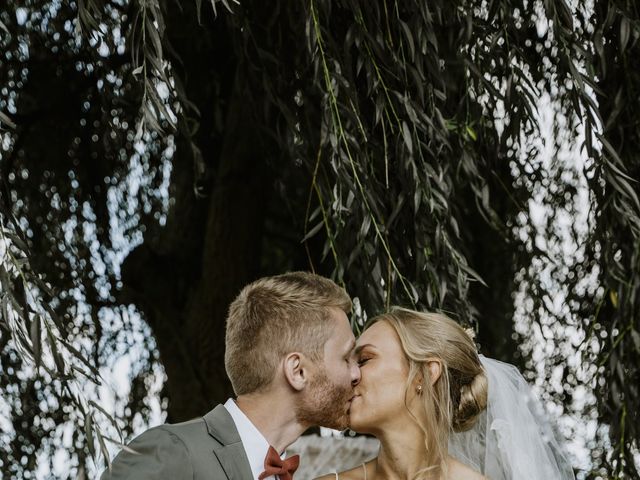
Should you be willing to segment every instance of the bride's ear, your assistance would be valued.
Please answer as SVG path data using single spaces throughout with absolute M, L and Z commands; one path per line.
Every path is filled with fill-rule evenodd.
M 432 360 L 427 360 L 426 364 L 428 373 L 429 373 L 431 385 L 434 385 L 438 380 L 442 374 L 442 364 L 440 360 L 436 359 L 430 359 Z

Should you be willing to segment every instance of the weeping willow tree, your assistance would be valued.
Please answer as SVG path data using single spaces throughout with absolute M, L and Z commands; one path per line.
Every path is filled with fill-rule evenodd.
M 169 422 L 198 416 L 232 393 L 223 366 L 225 308 L 241 287 L 255 277 L 291 269 L 311 269 L 336 279 L 356 298 L 355 330 L 366 316 L 395 304 L 442 311 L 477 330 L 482 352 L 515 363 L 544 381 L 546 395 L 563 411 L 597 418 L 599 435 L 591 447 L 591 476 L 639 477 L 632 455 L 637 454 L 639 234 L 637 127 L 639 17 L 632 2 L 596 0 L 592 6 L 559 1 L 405 1 L 309 0 L 304 2 L 115 0 L 9 2 L 1 6 L 0 120 L 4 125 L 0 155 L 2 241 L 0 346 L 3 430 L 0 463 L 10 478 L 35 478 L 37 469 L 56 472 L 54 455 L 62 440 L 74 470 L 85 470 L 89 456 L 106 455 L 108 441 L 123 441 L 149 417 L 153 397 L 160 395 Z M 130 388 L 108 407 L 85 389 L 132 350 Z M 544 369 L 536 369 L 536 332 L 549 343 Z M 598 401 L 593 410 L 575 400 L 584 389 Z M 155 390 L 160 367 L 167 376 L 162 392 Z M 521 318 L 527 327 L 518 329 L 514 318 Z
M 605 332 L 595 357 L 599 369 L 598 378 L 598 402 L 602 422 L 611 425 L 612 454 L 604 457 L 607 468 L 615 477 L 639 478 L 638 449 L 640 434 L 640 420 L 637 409 L 633 407 L 638 395 L 640 340 L 640 217 L 639 185 L 640 175 L 640 124 L 637 119 L 636 108 L 640 92 L 639 58 L 640 50 L 640 11 L 633 1 L 610 1 L 595 5 L 593 48 L 593 64 L 599 80 L 596 95 L 599 106 L 601 130 L 596 134 L 603 148 L 589 186 L 598 209 L 594 209 L 595 225 L 586 262 L 599 271 L 598 279 L 601 289 L 595 313 L 591 302 L 588 309 L 591 327 Z

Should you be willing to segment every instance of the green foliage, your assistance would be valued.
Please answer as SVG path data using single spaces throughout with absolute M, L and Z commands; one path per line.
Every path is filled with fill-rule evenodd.
M 198 237 L 190 259 L 177 261 L 189 281 L 200 279 L 199 251 L 206 240 L 202 196 L 215 195 L 225 153 L 236 148 L 230 120 L 235 110 L 248 110 L 254 142 L 264 148 L 270 204 L 259 206 L 265 229 L 261 273 L 297 265 L 290 248 L 303 241 L 307 266 L 343 282 L 362 307 L 354 327 L 366 316 L 397 304 L 444 311 L 479 330 L 484 350 L 533 370 L 526 338 L 513 341 L 513 318 L 519 314 L 563 348 L 548 354 L 547 379 L 562 369 L 562 388 L 548 394 L 571 413 L 573 392 L 583 383 L 595 392 L 600 424 L 610 426 L 611 455 L 602 454 L 607 440 L 593 446 L 594 477 L 602 470 L 615 478 L 639 476 L 632 457 L 638 450 L 638 399 L 640 223 L 637 99 L 640 19 L 632 1 L 596 0 L 593 8 L 564 1 L 400 1 L 322 0 L 227 3 L 194 1 L 88 0 L 67 4 L 42 0 L 16 11 L 19 1 L 0 8 L 4 62 L 0 68 L 0 122 L 13 128 L 2 135 L 0 170 L 6 186 L 1 207 L 6 247 L 16 258 L 0 280 L 10 313 L 2 314 L 2 380 L 17 392 L 9 402 L 16 405 L 33 396 L 35 376 L 28 389 L 16 373 L 48 351 L 46 378 L 61 385 L 50 392 L 62 400 L 69 369 L 57 365 L 54 347 L 67 344 L 66 356 L 93 379 L 92 365 L 106 365 L 135 325 L 126 319 L 130 302 L 141 306 L 156 299 L 126 296 L 119 265 L 136 245 L 161 242 L 161 231 L 180 239 L 184 220 Z M 3 464 L 29 459 L 15 474 L 31 469 L 41 440 L 52 433 L 33 430 L 27 454 L 16 448 L 1 457 Z M 135 385 L 146 385 L 158 354 L 149 332 L 143 333 L 149 356 L 141 360 Z M 548 99 L 552 145 L 543 144 L 541 99 Z M 584 166 L 570 165 L 562 158 L 570 151 L 585 150 Z M 566 366 L 567 350 L 582 353 L 586 367 Z M 132 411 L 144 409 L 144 387 L 132 390 Z M 91 449 L 94 410 L 83 410 L 88 444 Z M 21 305 L 22 289 L 44 296 Z M 186 221 L 177 215 L 176 203 L 190 204 Z M 562 336 L 572 328 L 582 339 L 580 346 Z M 115 310 L 120 321 L 117 328 L 104 319 Z M 61 423 L 72 417 L 51 411 L 48 416 Z M 92 338 L 92 346 L 81 350 L 71 345 Z M 78 458 L 86 453 L 79 433 Z M 544 211 L 544 221 L 536 219 L 535 206 Z M 47 331 L 60 338 L 43 342 Z M 10 417 L 19 430 L 22 416 Z M 181 282 L 171 288 L 188 291 Z
M 120 446 L 125 441 L 113 416 L 83 394 L 83 384 L 101 385 L 100 374 L 88 356 L 72 345 L 66 323 L 51 306 L 57 302 L 51 287 L 30 265 L 31 253 L 15 217 L 5 217 L 3 213 L 0 217 L 0 285 L 2 364 L 2 387 L 5 402 L 13 408 L 12 416 L 15 423 L 22 427 L 22 434 L 15 439 L 10 448 L 4 449 L 0 455 L 4 473 L 18 476 L 22 470 L 33 471 L 36 466 L 34 457 L 30 455 L 27 462 L 18 462 L 13 452 L 29 453 L 33 445 L 40 445 L 42 436 L 55 430 L 58 424 L 70 420 L 78 423 L 86 441 L 86 448 L 95 461 L 100 453 L 108 464 L 109 454 L 106 444 L 107 440 Z M 102 426 L 106 423 L 119 434 L 117 441 L 104 435 Z M 0 196 L 1 212 L 10 212 Z M 31 373 L 25 382 L 20 376 L 25 370 Z M 48 422 L 48 418 L 55 419 L 53 426 Z M 85 450 L 84 446 L 78 452 L 81 456 Z M 15 389 L 18 384 L 22 389 Z
M 541 90 L 551 88 L 551 73 L 559 84 L 574 73 L 563 67 L 570 52 L 553 57 L 557 39 L 537 38 L 533 31 L 539 4 L 529 2 L 508 6 L 493 1 L 491 8 L 461 2 L 383 3 L 375 8 L 358 2 L 310 2 L 306 31 L 312 80 L 323 91 L 322 130 L 317 155 L 307 150 L 306 157 L 318 163 L 317 194 L 330 207 L 328 237 L 337 258 L 335 276 L 340 280 L 348 271 L 349 286 L 358 293 L 368 311 L 377 311 L 393 302 L 446 310 L 465 323 L 474 323 L 476 313 L 468 294 L 470 282 L 483 282 L 474 270 L 468 251 L 470 240 L 464 227 L 471 210 L 511 239 L 513 217 L 524 210 L 516 199 L 522 195 L 511 185 L 504 185 L 515 204 L 503 206 L 499 215 L 492 202 L 492 177 L 510 164 L 508 153 L 518 150 L 531 165 L 538 153 L 534 147 L 525 152 L 524 135 L 535 135 L 538 127 L 535 112 Z M 579 88 L 566 94 L 565 106 L 572 100 L 578 104 L 583 93 Z M 549 17 L 555 24 L 566 21 L 562 14 L 552 10 Z M 571 44 L 572 31 L 559 41 Z M 553 70 L 542 61 L 554 57 Z M 315 125 L 305 125 L 308 139 Z
M 91 456 L 106 461 L 106 437 L 119 444 L 131 432 L 128 424 L 121 435 L 111 417 L 90 401 L 98 399 L 90 392 L 102 384 L 97 369 L 106 365 L 105 358 L 117 357 L 134 338 L 136 327 L 127 321 L 128 304 L 117 308 L 123 329 L 118 333 L 118 324 L 101 326 L 100 319 L 106 305 L 111 305 L 117 282 L 113 269 L 107 193 L 111 178 L 128 182 L 135 131 L 131 132 L 138 115 L 138 105 L 131 100 L 138 97 L 139 83 L 131 77 L 130 55 L 124 53 L 125 39 L 114 34 L 98 40 L 83 37 L 78 30 L 77 11 L 53 2 L 32 2 L 27 9 L 20 2 L 3 5 L 0 19 L 8 34 L 0 36 L 2 56 L 0 108 L 10 120 L 1 133 L 0 170 L 0 219 L 2 223 L 2 276 L 0 292 L 3 306 L 0 329 L 3 412 L 12 428 L 2 432 L 1 470 L 15 478 L 33 478 L 40 454 L 53 466 L 54 455 L 62 446 L 70 457 L 69 468 L 82 468 Z M 154 215 L 149 205 L 157 202 L 152 178 L 132 200 L 146 206 L 146 214 L 141 206 L 139 215 Z M 120 22 L 121 6 L 115 3 L 108 11 L 111 22 L 100 27 L 113 33 L 115 17 Z M 120 236 L 130 242 L 137 234 L 130 219 Z M 121 189 L 119 201 L 132 204 L 127 190 Z M 150 359 L 143 359 L 140 371 L 151 368 Z M 128 76 L 134 83 L 123 83 L 121 76 Z M 134 411 L 144 411 L 144 401 Z M 148 358 L 155 357 L 151 345 Z M 96 49 L 104 46 L 102 56 Z
M 588 324 L 593 331 L 606 331 L 607 335 L 601 335 L 601 351 L 596 358 L 601 369 L 601 387 L 598 391 L 599 409 L 603 423 L 611 425 L 612 453 L 607 459 L 607 469 L 617 478 L 638 478 L 637 450 L 640 443 L 640 420 L 637 409 L 638 385 L 640 373 L 640 202 L 638 197 L 640 173 L 640 126 L 637 119 L 637 99 L 640 92 L 640 12 L 634 1 L 607 1 L 597 4 L 594 17 L 595 30 L 593 36 L 594 68 L 599 78 L 597 98 L 602 119 L 601 130 L 596 135 L 602 146 L 597 168 L 589 184 L 600 207 L 596 214 L 596 224 L 590 246 L 592 251 L 589 259 L 600 267 L 601 299 Z

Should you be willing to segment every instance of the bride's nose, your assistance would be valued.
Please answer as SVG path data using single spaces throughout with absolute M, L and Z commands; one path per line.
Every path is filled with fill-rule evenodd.
M 352 380 L 351 383 L 354 387 L 359 384 L 359 383 L 361 379 L 361 374 L 359 366 L 356 363 L 352 368 L 352 372 L 351 376 Z

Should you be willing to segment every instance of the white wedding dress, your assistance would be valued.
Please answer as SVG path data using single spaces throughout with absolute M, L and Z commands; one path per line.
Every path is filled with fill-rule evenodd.
M 451 436 L 449 444 L 449 454 L 463 463 L 480 472 L 492 480 L 575 480 L 573 470 L 560 441 L 547 418 L 546 412 L 519 371 L 515 366 L 479 355 L 488 377 L 488 399 L 486 411 L 482 413 L 476 425 L 468 432 L 456 433 Z

